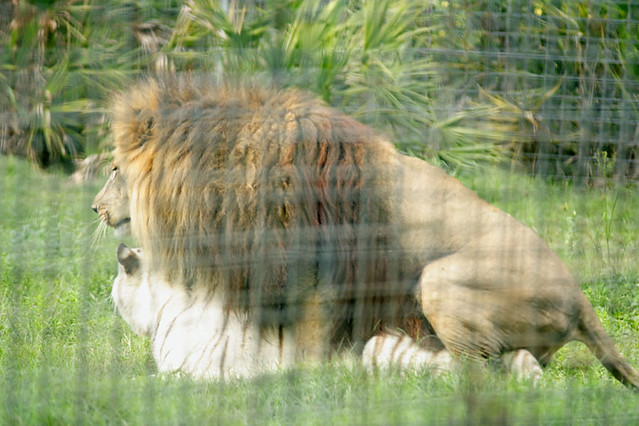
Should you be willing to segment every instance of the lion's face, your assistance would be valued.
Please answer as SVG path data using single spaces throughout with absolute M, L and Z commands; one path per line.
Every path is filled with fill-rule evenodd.
M 96 196 L 92 204 L 92 208 L 100 217 L 103 222 L 114 229 L 116 236 L 122 236 L 129 235 L 131 230 L 130 225 L 131 220 L 130 216 L 130 203 L 125 180 L 118 168 L 114 166 L 109 178 L 104 186 Z

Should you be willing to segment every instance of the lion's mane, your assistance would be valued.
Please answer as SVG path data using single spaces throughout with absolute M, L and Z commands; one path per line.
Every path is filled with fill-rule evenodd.
M 362 342 L 382 327 L 400 327 L 415 335 L 422 326 L 412 289 L 416 277 L 404 277 L 399 269 L 392 222 L 389 217 L 389 181 L 393 177 L 385 159 L 395 149 L 366 126 L 326 106 L 311 95 L 300 91 L 266 89 L 255 84 L 218 84 L 193 78 L 147 79 L 118 96 L 113 103 L 113 127 L 115 138 L 115 161 L 126 180 L 131 199 L 131 227 L 154 266 L 172 282 L 184 284 L 186 288 L 205 285 L 215 297 L 225 296 L 230 309 L 244 310 L 264 324 L 285 324 L 297 321 L 300 314 L 297 307 L 311 294 L 320 294 L 333 329 L 332 343 Z

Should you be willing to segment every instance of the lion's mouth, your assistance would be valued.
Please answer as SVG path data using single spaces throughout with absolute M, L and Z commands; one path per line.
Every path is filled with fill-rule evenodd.
M 114 228 L 118 228 L 121 226 L 129 224 L 131 221 L 131 219 L 127 217 L 127 218 L 122 219 L 121 221 L 114 225 Z

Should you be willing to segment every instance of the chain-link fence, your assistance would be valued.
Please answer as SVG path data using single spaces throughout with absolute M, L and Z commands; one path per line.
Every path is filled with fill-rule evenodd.
M 494 103 L 504 109 L 504 114 L 516 124 L 511 142 L 522 160 L 535 172 L 553 176 L 586 178 L 590 176 L 607 177 L 635 176 L 634 153 L 636 101 L 636 59 L 632 53 L 636 48 L 637 20 L 635 3 L 595 2 L 587 5 L 577 2 L 552 2 L 511 1 L 507 2 L 468 2 L 463 5 L 450 6 L 438 19 L 447 22 L 447 30 L 441 33 L 450 39 L 433 48 L 435 58 L 452 58 L 460 65 L 447 70 L 451 83 L 463 82 L 459 94 Z
M 227 1 L 15 1 L 0 3 L 0 384 L 0 418 L 3 423 L 356 423 L 631 423 L 639 418 L 634 394 L 613 378 L 637 388 L 639 376 L 611 346 L 639 367 L 637 182 L 639 2 L 593 1 Z

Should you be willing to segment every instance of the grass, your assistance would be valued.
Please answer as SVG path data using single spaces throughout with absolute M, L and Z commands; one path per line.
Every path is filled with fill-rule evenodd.
M 147 341 L 133 334 L 115 312 L 108 293 L 116 271 L 114 251 L 118 241 L 110 233 L 96 245 L 91 244 L 97 216 L 88 208 L 100 185 L 71 186 L 63 175 L 46 174 L 15 158 L 0 157 L 0 390 L 0 424 L 130 423 L 135 424 L 219 423 L 224 424 L 292 424 L 529 423 L 569 423 L 626 424 L 639 421 L 638 396 L 617 383 L 581 344 L 571 344 L 560 351 L 537 388 L 513 381 L 489 367 L 479 368 L 470 365 L 460 372 L 437 380 L 426 374 L 366 374 L 360 366 L 344 361 L 228 383 L 195 383 L 183 377 L 157 377 Z M 575 272 L 609 332 L 632 364 L 639 367 L 639 267 L 635 262 L 639 248 L 639 221 L 634 217 L 639 205 L 635 187 L 614 185 L 577 190 L 565 183 L 552 182 L 494 170 L 460 176 L 463 182 L 540 233 Z

